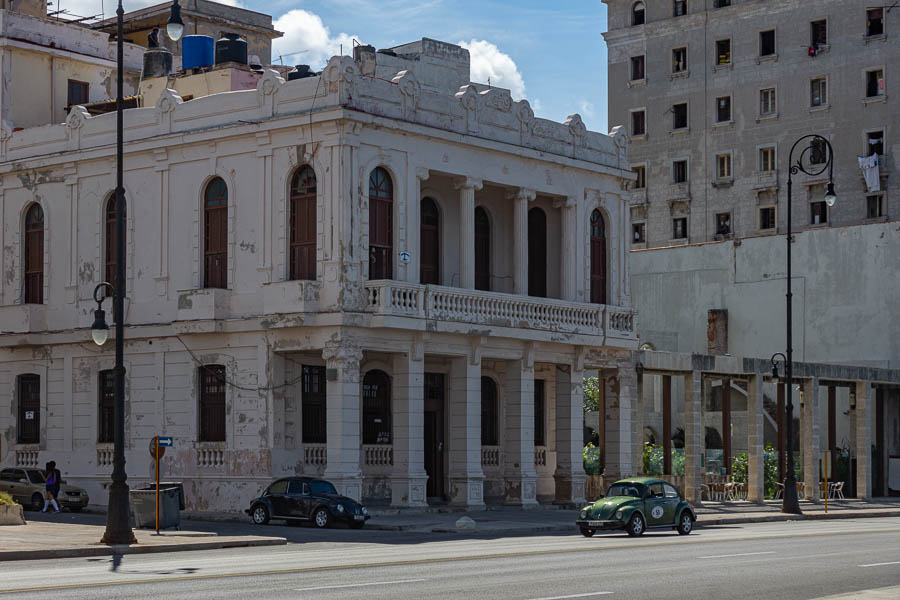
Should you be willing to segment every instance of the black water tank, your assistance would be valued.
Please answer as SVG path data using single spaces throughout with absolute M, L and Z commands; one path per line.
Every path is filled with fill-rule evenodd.
M 157 77 L 167 77 L 172 71 L 172 63 L 173 57 L 171 53 L 164 48 L 152 48 L 145 51 L 143 57 L 143 69 L 142 78 L 145 79 Z
M 239 34 L 231 33 L 225 33 L 222 38 L 216 41 L 215 48 L 215 60 L 216 64 L 227 62 L 235 62 L 243 64 L 247 64 L 248 60 L 248 45 L 245 39 L 240 38 Z
M 288 72 L 287 77 L 289 81 L 315 76 L 315 73 L 311 69 L 309 65 L 297 65 L 294 70 Z

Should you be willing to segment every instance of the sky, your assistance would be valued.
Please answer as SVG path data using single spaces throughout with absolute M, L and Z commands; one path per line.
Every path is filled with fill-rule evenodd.
M 606 29 L 606 6 L 598 0 L 303 0 L 224 0 L 229 4 L 272 15 L 276 29 L 285 35 L 273 42 L 273 62 L 278 63 L 281 55 L 285 64 L 309 64 L 317 70 L 343 46 L 344 53 L 349 54 L 353 39 L 380 49 L 406 43 L 426 37 L 463 45 L 471 52 L 472 80 L 510 89 L 515 99 L 527 98 L 537 116 L 563 122 L 568 114 L 579 113 L 590 130 L 607 132 L 606 49 L 601 33 Z M 113 0 L 56 0 L 58 7 L 79 15 L 99 14 L 102 10 L 109 16 L 115 13 Z M 159 0 L 124 0 L 125 11 L 159 3 Z

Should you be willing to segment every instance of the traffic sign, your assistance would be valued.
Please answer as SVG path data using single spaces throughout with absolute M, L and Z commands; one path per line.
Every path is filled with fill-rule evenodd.
M 158 445 L 162 447 L 169 447 L 173 446 L 173 437 L 169 436 L 167 437 L 158 437 Z

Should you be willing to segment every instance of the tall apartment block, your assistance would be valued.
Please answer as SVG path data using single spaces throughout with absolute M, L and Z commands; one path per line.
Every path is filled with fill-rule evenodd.
M 603 0 L 608 6 L 609 31 L 603 34 L 608 45 L 609 124 L 626 126 L 630 137 L 628 159 L 638 178 L 632 186 L 631 223 L 632 248 L 657 247 L 785 233 L 789 152 L 796 141 L 809 133 L 827 137 L 834 149 L 834 180 L 839 200 L 830 208 L 823 201 L 829 171 L 813 177 L 800 173 L 793 177 L 792 230 L 846 226 L 896 219 L 900 209 L 900 188 L 897 180 L 900 114 L 897 103 L 900 56 L 900 4 L 870 0 Z M 793 152 L 794 163 L 801 157 L 807 167 L 819 171 L 827 159 L 825 145 L 803 140 Z

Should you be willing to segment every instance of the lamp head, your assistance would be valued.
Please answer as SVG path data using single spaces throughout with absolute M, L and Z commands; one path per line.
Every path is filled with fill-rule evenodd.
M 94 311 L 95 315 L 95 319 L 91 329 L 92 340 L 99 346 L 104 345 L 109 336 L 109 328 L 105 320 L 105 311 L 99 308 Z
M 772 377 L 777 380 L 779 376 L 777 362 L 776 364 L 773 360 L 772 365 Z
M 182 20 L 180 12 L 181 8 L 177 0 L 174 0 L 170 11 L 170 15 L 166 25 L 167 34 L 173 41 L 177 41 L 182 37 L 184 29 L 184 24 Z
M 828 182 L 824 199 L 828 207 L 832 207 L 835 203 L 837 198 L 836 196 L 833 182 Z

